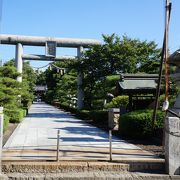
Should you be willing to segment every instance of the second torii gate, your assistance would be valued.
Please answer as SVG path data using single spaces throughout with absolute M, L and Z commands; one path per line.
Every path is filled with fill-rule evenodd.
M 67 59 L 78 59 L 80 60 L 83 54 L 84 48 L 87 48 L 94 45 L 101 45 L 100 41 L 93 39 L 78 39 L 64 38 L 46 37 L 28 36 L 14 35 L 10 35 L 2 34 L 4 35 L 0 35 L 0 40 L 1 44 L 5 44 L 16 45 L 15 64 L 16 67 L 18 72 L 22 74 L 23 66 L 23 60 L 32 60 L 53 61 L 57 61 Z M 66 56 L 56 57 L 56 55 L 53 56 L 49 55 L 35 55 L 23 54 L 23 46 L 43 46 L 47 47 L 48 42 L 54 44 L 52 50 L 56 52 L 56 47 L 60 47 L 75 48 L 77 49 L 77 56 Z M 78 109 L 82 109 L 84 105 L 83 101 L 84 99 L 84 93 L 82 87 L 83 75 L 81 71 L 78 72 L 77 83 L 77 105 Z M 16 79 L 20 82 L 22 82 L 22 75 L 21 75 Z

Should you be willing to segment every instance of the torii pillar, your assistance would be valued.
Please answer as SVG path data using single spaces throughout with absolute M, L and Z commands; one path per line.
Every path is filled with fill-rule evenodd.
M 83 81 L 83 74 L 79 68 L 78 72 L 77 83 L 77 107 L 78 109 L 82 109 L 84 106 L 84 92 L 82 87 Z M 82 60 L 81 59 L 83 55 L 83 46 L 79 46 L 81 47 L 78 47 L 77 52 L 78 60 Z
M 17 77 L 17 81 L 22 82 L 22 77 L 23 65 L 23 61 L 22 57 L 23 53 L 23 47 L 21 43 L 17 43 L 16 48 L 15 63 L 15 67 L 17 68 L 17 72 L 21 74 Z

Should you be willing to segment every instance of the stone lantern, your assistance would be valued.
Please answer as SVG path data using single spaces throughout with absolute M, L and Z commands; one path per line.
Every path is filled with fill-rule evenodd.
M 167 113 L 167 115 L 165 121 L 165 160 L 167 173 L 168 173 L 171 175 L 180 175 L 180 118 L 178 117 L 179 115 L 180 117 L 180 94 L 179 94 L 174 105 L 171 110 L 171 111 L 176 113 L 178 116 L 173 115 L 172 113 Z M 169 64 L 175 65 L 177 67 L 176 70 L 175 74 L 171 75 L 171 77 L 175 80 L 176 84 L 180 87 L 180 49 L 176 51 L 169 57 Z

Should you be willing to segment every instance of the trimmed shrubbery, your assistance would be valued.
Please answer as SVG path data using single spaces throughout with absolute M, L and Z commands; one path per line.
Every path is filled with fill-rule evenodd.
M 89 111 L 87 110 L 76 110 L 76 117 L 77 117 L 81 119 L 88 120 L 92 120 L 92 123 L 99 127 L 101 127 L 107 129 L 108 127 L 108 111 L 104 110 Z
M 86 120 L 90 119 L 90 111 L 88 110 L 76 110 L 76 117 L 80 118 L 81 119 Z
M 146 110 L 141 110 L 135 111 L 125 114 L 120 117 L 119 126 L 119 131 L 122 136 L 130 138 L 141 138 L 150 137 L 152 134 L 152 118 L 153 110 L 151 109 L 144 109 Z M 161 128 L 163 128 L 163 123 L 165 115 L 165 113 L 161 111 L 158 111 L 157 114 L 157 119 L 155 123 L 155 130 Z
M 9 122 L 12 123 L 17 123 L 21 122 L 21 121 L 25 115 L 26 110 L 22 109 L 5 109 L 5 113 L 9 118 Z
M 113 98 L 111 102 L 106 104 L 105 107 L 106 108 L 120 108 L 120 106 L 125 106 L 126 107 L 127 106 L 129 101 L 129 97 L 127 96 L 118 96 L 114 98 Z
M 5 114 L 4 113 L 4 118 L 3 131 L 6 131 L 8 127 L 9 123 L 9 119 L 11 119 Z
M 109 127 L 108 126 L 108 111 L 99 110 L 97 111 L 92 111 L 90 112 L 90 116 L 93 120 L 94 123 L 105 128 Z
M 4 132 L 8 127 L 9 122 L 12 123 L 19 123 L 23 118 L 26 115 L 27 111 L 31 104 L 33 99 L 33 88 L 35 84 L 36 76 L 33 70 L 28 63 L 24 63 L 23 66 L 23 79 L 22 83 L 21 83 L 16 80 L 19 75 L 19 74 L 14 66 L 14 61 L 12 60 L 7 62 L 1 67 L 0 68 L 0 106 L 4 107 Z
M 68 104 L 62 103 L 63 104 L 56 102 L 52 102 L 52 105 L 55 105 L 57 107 L 61 107 L 59 108 L 66 110 L 64 111 L 68 111 L 74 114 L 75 114 L 76 117 L 81 119 L 88 120 L 92 120 L 92 123 L 97 124 L 95 125 L 105 128 L 109 127 L 108 126 L 108 111 L 106 110 L 98 110 L 94 111 L 84 110 L 79 110 L 75 108 L 71 107 L 70 108 Z

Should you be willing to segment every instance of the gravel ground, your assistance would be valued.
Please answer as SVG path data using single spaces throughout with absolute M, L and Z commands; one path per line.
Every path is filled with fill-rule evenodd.
M 7 141 L 8 139 L 11 135 L 18 125 L 17 123 L 9 123 L 9 127 L 8 128 L 3 135 L 3 146 Z
M 129 142 L 136 145 L 137 146 L 138 146 L 143 149 L 147 151 L 149 151 L 153 153 L 162 158 L 164 158 L 164 149 L 162 145 L 162 143 L 158 142 L 159 140 L 158 141 L 155 139 L 151 139 L 147 140 L 128 140 L 128 142 Z

